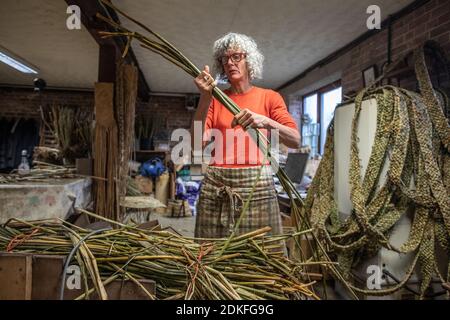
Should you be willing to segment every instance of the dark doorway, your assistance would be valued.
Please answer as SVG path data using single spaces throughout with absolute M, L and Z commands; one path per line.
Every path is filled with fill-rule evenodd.
M 39 141 L 39 123 L 36 119 L 0 118 L 0 172 L 7 173 L 14 169 L 16 169 L 20 163 L 22 150 L 26 150 L 30 161 L 33 153 L 34 147 L 38 145 Z

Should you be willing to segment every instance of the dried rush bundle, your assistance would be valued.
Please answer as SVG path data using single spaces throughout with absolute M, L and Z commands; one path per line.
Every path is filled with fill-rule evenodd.
M 130 47 L 132 40 L 136 40 L 140 42 L 141 46 L 153 52 L 158 54 L 170 62 L 176 65 L 194 78 L 200 74 L 200 70 L 177 49 L 160 35 L 138 21 L 129 16 L 109 2 L 104 0 L 99 0 L 104 4 L 135 24 L 150 34 L 155 40 L 149 38 L 138 32 L 131 31 L 109 18 L 97 13 L 97 18 L 107 23 L 116 30 L 113 32 L 100 32 L 102 37 L 126 37 L 128 40 L 122 56 L 126 55 Z M 277 175 L 281 184 L 291 200 L 291 211 L 292 217 L 298 231 L 306 230 L 310 229 L 310 225 L 309 218 L 304 215 L 301 206 L 303 205 L 300 195 L 286 173 L 278 165 L 277 160 L 270 154 L 270 143 L 264 134 L 257 130 L 257 137 L 259 142 L 258 146 L 271 162 L 277 169 Z M 327 254 L 325 249 L 317 239 L 314 233 L 310 233 L 312 241 L 307 240 L 313 254 L 312 259 L 317 262 L 321 260 L 331 261 Z M 239 106 L 218 88 L 216 86 L 213 91 L 213 96 L 219 101 L 231 112 L 235 115 L 240 112 Z M 327 267 L 336 278 L 341 281 L 355 299 L 357 299 L 355 294 L 338 270 L 333 264 L 327 264 Z M 294 237 L 300 252 L 301 260 L 306 261 L 307 259 L 301 249 L 298 237 Z M 222 252 L 224 251 L 234 235 L 233 233 L 228 241 L 223 245 Z M 245 206 L 240 217 L 245 213 Z
M 31 169 L 29 173 L 24 175 L 16 173 L 6 174 L 0 174 L 0 184 L 12 184 L 24 182 L 30 182 L 37 181 L 41 182 L 50 181 L 54 181 L 55 179 L 74 178 L 81 177 L 76 172 L 76 168 L 58 166 L 56 165 L 48 164 L 44 166 L 37 166 Z M 34 161 L 35 164 L 40 162 Z
M 140 286 L 138 279 L 151 279 L 156 281 L 156 297 L 152 295 L 141 286 L 151 299 L 318 299 L 311 287 L 313 283 L 308 281 L 308 275 L 302 272 L 303 264 L 295 263 L 284 257 L 283 252 L 275 252 L 274 248 L 278 247 L 277 241 L 283 240 L 290 236 L 281 236 L 267 238 L 263 236 L 270 228 L 264 228 L 233 238 L 221 256 L 216 248 L 222 248 L 227 239 L 211 239 L 202 244 L 167 231 L 144 230 L 116 222 L 83 210 L 84 213 L 116 225 L 117 229 L 104 230 L 90 235 L 90 231 L 62 222 L 51 220 L 31 222 L 12 220 L 0 227 L 0 250 L 55 255 L 69 255 L 75 246 L 79 246 L 76 256 L 85 280 L 89 276 L 95 287 L 91 289 L 85 288 L 86 292 L 77 299 L 87 298 L 95 289 L 103 300 L 108 298 L 104 285 L 120 277 L 131 280 Z M 308 230 L 291 236 L 297 236 L 312 231 Z

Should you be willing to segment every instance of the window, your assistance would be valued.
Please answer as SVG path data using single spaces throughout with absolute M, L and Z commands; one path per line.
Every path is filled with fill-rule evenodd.
M 319 133 L 318 109 L 317 107 L 318 103 L 317 94 L 313 94 L 304 98 L 303 103 L 302 122 L 302 145 L 307 145 L 311 147 L 312 151 L 312 155 L 319 153 L 318 147 L 318 143 Z
M 301 124 L 302 128 L 302 145 L 307 145 L 311 147 L 311 154 L 314 155 L 323 153 L 327 129 L 334 115 L 334 111 L 336 107 L 342 100 L 342 89 L 339 82 L 325 87 L 303 97 L 303 104 Z
M 320 144 L 320 152 L 323 153 L 326 137 L 326 133 L 329 125 L 334 115 L 335 108 L 342 100 L 342 88 L 340 87 L 333 90 L 326 92 L 321 95 L 321 104 L 322 108 L 321 115 L 321 121 Z

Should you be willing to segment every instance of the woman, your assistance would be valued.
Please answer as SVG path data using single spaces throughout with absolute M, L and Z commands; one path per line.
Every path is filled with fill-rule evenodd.
M 214 68 L 221 78 L 227 80 L 231 87 L 224 91 L 242 110 L 236 117 L 211 95 L 215 82 L 207 65 L 194 81 L 200 92 L 199 104 L 193 119 L 195 121 L 201 121 L 206 135 L 215 129 L 223 141 L 218 142 L 218 135 L 215 136 L 215 153 L 212 161 L 208 167 L 203 182 L 198 204 L 195 233 L 196 238 L 208 238 L 229 237 L 241 213 L 243 204 L 247 199 L 263 165 L 263 173 L 255 188 L 252 199 L 236 234 L 246 233 L 267 226 L 272 228 L 272 234 L 278 234 L 282 232 L 279 208 L 271 170 L 260 153 L 250 152 L 257 149 L 254 141 L 249 139 L 247 130 L 256 128 L 266 131 L 278 130 L 280 142 L 291 148 L 297 148 L 301 139 L 295 122 L 290 115 L 281 96 L 274 91 L 253 86 L 251 81 L 261 77 L 264 57 L 259 51 L 254 40 L 246 35 L 229 33 L 216 41 L 214 45 Z

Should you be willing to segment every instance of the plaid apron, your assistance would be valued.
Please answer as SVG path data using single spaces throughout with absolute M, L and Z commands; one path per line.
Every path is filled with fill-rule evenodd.
M 197 213 L 195 231 L 195 238 L 224 238 L 229 236 L 240 216 L 242 208 L 250 194 L 254 183 L 258 176 L 260 167 L 238 168 L 224 168 L 209 166 L 204 179 L 203 179 L 197 207 Z M 281 217 L 275 187 L 270 166 L 265 166 L 262 171 L 260 179 L 257 184 L 248 208 L 244 217 L 237 231 L 237 235 L 246 233 L 264 227 L 269 226 L 273 229 L 269 234 L 282 234 Z

